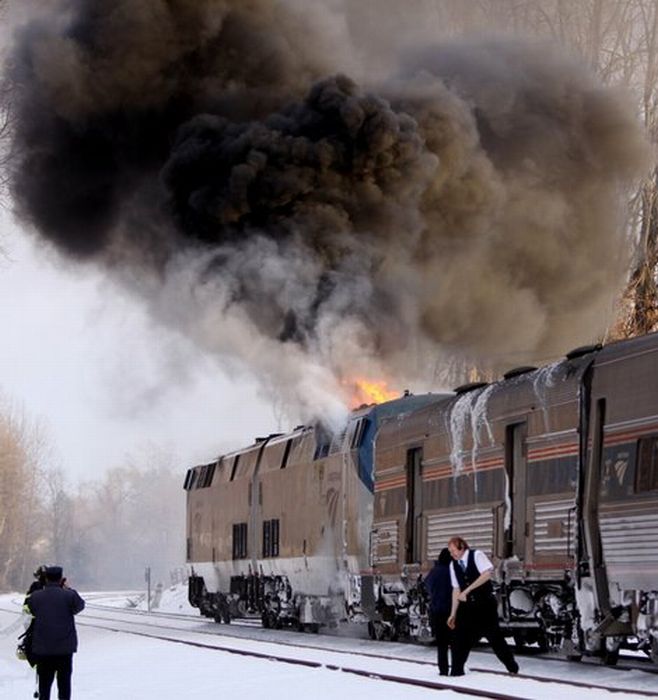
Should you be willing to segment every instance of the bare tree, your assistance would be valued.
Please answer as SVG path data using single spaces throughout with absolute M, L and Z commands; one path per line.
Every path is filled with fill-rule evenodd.
M 110 470 L 100 480 L 83 484 L 75 495 L 67 496 L 65 504 L 69 519 L 68 536 L 60 541 L 66 546 L 60 557 L 62 562 L 72 561 L 76 584 L 85 587 L 132 587 L 141 585 L 145 566 L 151 566 L 154 576 L 166 580 L 170 571 L 181 566 L 184 560 L 184 500 L 180 475 L 180 466 L 168 451 L 152 448 L 140 456 L 127 457 L 124 464 Z
M 43 540 L 41 477 L 42 471 L 48 457 L 48 441 L 43 427 L 26 416 L 24 412 L 4 404 L 0 410 L 0 588 L 20 588 L 25 585 L 31 568 L 40 557 L 40 544 Z
M 8 178 L 7 172 L 9 164 L 10 140 L 11 89 L 10 82 L 7 78 L 5 73 L 7 57 L 4 52 L 0 51 L 0 60 L 2 67 L 0 70 L 0 195 L 4 193 Z M 6 19 L 6 4 L 4 0 L 0 0 L 0 24 Z

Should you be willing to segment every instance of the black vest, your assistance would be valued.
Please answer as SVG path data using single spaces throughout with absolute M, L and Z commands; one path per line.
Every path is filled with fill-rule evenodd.
M 452 561 L 453 570 L 458 582 L 461 591 L 464 590 L 481 575 L 475 563 L 475 550 L 470 549 L 468 554 L 466 570 L 462 569 L 461 564 L 456 560 Z M 475 601 L 489 599 L 494 595 L 493 583 L 489 580 L 469 593 L 468 596 L 469 601 Z

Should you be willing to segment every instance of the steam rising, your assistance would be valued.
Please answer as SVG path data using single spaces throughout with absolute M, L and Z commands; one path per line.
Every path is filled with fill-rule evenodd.
M 17 36 L 12 74 L 19 95 L 14 107 L 16 164 L 11 183 L 19 214 L 65 254 L 109 268 L 146 298 L 154 314 L 227 362 L 247 367 L 308 417 L 322 403 L 333 416 L 341 411 L 340 381 L 359 372 L 382 374 L 404 383 L 425 380 L 434 357 L 459 352 L 500 359 L 504 367 L 537 354 L 545 357 L 592 338 L 604 328 L 622 275 L 620 190 L 645 165 L 643 136 L 622 96 L 597 84 L 582 68 L 544 48 L 516 41 L 462 42 L 401 52 L 389 78 L 370 81 L 348 51 L 335 51 L 336 32 L 323 32 L 323 23 L 284 2 L 260 0 L 61 0 L 55 14 L 29 23 Z

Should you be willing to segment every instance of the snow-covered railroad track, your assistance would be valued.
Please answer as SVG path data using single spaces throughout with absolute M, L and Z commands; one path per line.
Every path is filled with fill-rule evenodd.
M 350 662 L 357 656 L 365 667 L 358 670 L 366 676 L 387 674 L 393 666 L 404 665 L 404 670 L 396 675 L 439 683 L 435 662 L 435 649 L 418 645 L 391 642 L 383 643 L 351 636 L 323 635 L 310 635 L 288 630 L 265 630 L 252 624 L 218 625 L 196 615 L 155 611 L 150 613 L 137 609 L 98 604 L 105 598 L 99 594 L 86 594 L 87 600 L 94 599 L 78 619 L 80 625 L 101 626 L 111 630 L 138 633 L 145 637 L 173 639 L 195 643 L 202 648 L 224 646 L 242 650 L 264 649 L 266 658 L 283 655 L 299 657 L 312 655 L 314 663 L 343 667 L 347 655 Z M 483 678 L 498 679 L 496 686 L 505 694 L 518 688 L 521 681 L 535 681 L 543 686 L 543 691 L 537 695 L 533 692 L 523 697 L 551 697 L 556 692 L 566 691 L 572 697 L 576 694 L 610 691 L 616 699 L 623 693 L 632 697 L 658 697 L 654 676 L 642 672 L 619 673 L 609 667 L 587 666 L 572 663 L 546 664 L 546 659 L 538 657 L 520 657 L 521 675 L 510 678 L 491 654 L 475 651 L 471 656 L 470 673 L 463 679 L 450 680 L 450 684 L 472 684 L 481 690 Z M 17 598 L 12 601 L 15 613 L 23 602 Z M 486 681 L 487 694 L 494 690 Z
M 401 660 L 433 666 L 434 651 L 427 646 L 407 643 L 373 642 L 355 637 L 340 637 L 330 632 L 314 637 L 308 637 L 290 629 L 274 630 L 263 629 L 259 620 L 239 618 L 232 621 L 230 626 L 216 624 L 201 616 L 157 611 L 150 612 L 133 608 L 114 608 L 99 603 L 87 606 L 100 612 L 113 610 L 122 614 L 141 617 L 152 620 L 156 619 L 183 620 L 191 621 L 206 628 L 203 633 L 215 635 L 220 634 L 227 637 L 252 638 L 258 641 L 272 641 L 279 644 L 318 649 L 327 648 L 322 642 L 326 641 L 334 645 L 340 643 L 364 646 L 368 646 L 369 652 L 359 649 L 359 653 L 382 659 Z M 530 664 L 534 667 L 543 662 L 549 662 L 551 666 L 568 668 L 567 675 L 581 668 L 585 674 L 610 676 L 635 671 L 639 671 L 647 676 L 656 674 L 657 670 L 650 660 L 636 657 L 621 658 L 617 666 L 605 666 L 597 659 L 585 657 L 580 663 L 566 660 L 565 658 L 546 654 L 519 653 L 518 658 L 522 666 Z M 478 648 L 473 658 L 481 654 L 485 657 L 493 658 L 493 652 L 487 648 Z M 471 665 L 473 671 L 482 671 L 487 669 Z M 352 653 L 353 649 L 348 649 L 346 653 Z M 555 672 L 559 677 L 560 671 Z
M 494 669 L 471 667 L 471 673 L 463 678 L 438 680 L 433 649 L 415 648 L 426 657 L 413 659 L 360 649 L 361 640 L 328 638 L 322 643 L 322 637 L 313 643 L 303 642 L 304 635 L 279 631 L 277 638 L 271 636 L 271 630 L 266 641 L 252 629 L 249 635 L 237 634 L 237 630 L 196 619 L 196 625 L 190 628 L 188 615 L 176 625 L 169 615 L 155 614 L 135 615 L 136 611 L 100 609 L 95 605 L 95 610 L 84 613 L 79 619 L 79 624 L 117 632 L 153 638 L 163 641 L 294 665 L 334 670 L 395 683 L 435 689 L 444 689 L 475 697 L 512 698 L 545 698 L 561 692 L 573 697 L 599 699 L 609 692 L 611 698 L 658 697 L 658 692 L 635 688 L 525 673 L 512 678 L 507 673 Z M 331 641 L 340 643 L 343 648 L 338 649 L 327 644 Z M 510 693 L 510 684 L 515 692 Z M 368 647 L 375 643 L 367 642 Z

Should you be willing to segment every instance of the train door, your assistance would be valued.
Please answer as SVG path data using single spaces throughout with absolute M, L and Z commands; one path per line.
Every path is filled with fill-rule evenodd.
M 527 557 L 527 546 L 529 531 L 529 524 L 527 516 L 527 468 L 525 439 L 527 434 L 527 426 L 524 421 L 507 426 L 505 451 L 506 459 L 506 470 L 508 481 L 508 503 L 505 521 L 505 557 L 517 556 L 520 561 L 525 561 Z
M 407 497 L 406 502 L 406 550 L 405 564 L 421 563 L 422 549 L 422 476 L 421 472 L 422 466 L 422 448 L 414 448 L 407 451 L 406 472 Z

